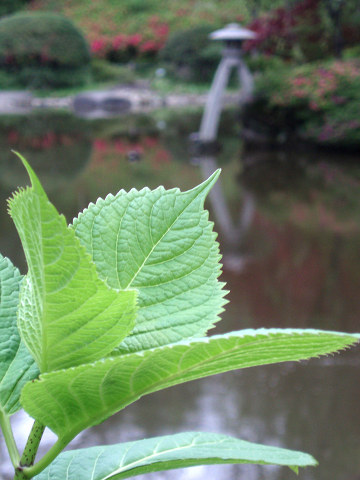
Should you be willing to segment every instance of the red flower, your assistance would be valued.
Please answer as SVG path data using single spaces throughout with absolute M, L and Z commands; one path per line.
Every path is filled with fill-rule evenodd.
M 141 34 L 134 34 L 129 36 L 128 36 L 126 40 L 127 46 L 136 47 L 142 42 L 142 38 L 143 39 Z
M 126 36 L 122 34 L 118 34 L 120 35 L 115 36 L 112 41 L 112 48 L 115 50 L 121 49 L 125 47 L 126 45 Z
M 157 42 L 153 40 L 148 40 L 139 46 L 139 51 L 144 53 L 149 52 L 157 52 L 161 47 L 161 45 Z
M 97 39 L 91 42 L 90 46 L 91 52 L 96 53 L 98 53 L 104 50 L 106 46 L 106 42 L 104 39 L 100 38 L 101 39 Z
M 124 143 L 124 142 L 120 140 L 116 140 L 115 143 L 115 151 L 120 154 L 124 154 L 127 153 L 128 149 L 128 145 Z
M 106 141 L 102 139 L 95 139 L 93 145 L 95 150 L 99 152 L 103 152 L 107 150 L 107 146 L 108 146 Z
M 159 36 L 163 37 L 167 37 L 169 33 L 169 27 L 166 23 L 163 23 L 156 25 L 153 29 L 155 33 Z
M 319 110 L 319 105 L 314 101 L 310 101 L 309 106 L 311 110 L 315 111 Z

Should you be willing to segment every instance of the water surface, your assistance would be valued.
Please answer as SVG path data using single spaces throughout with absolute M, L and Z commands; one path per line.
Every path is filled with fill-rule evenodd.
M 195 130 L 199 118 L 177 118 L 177 122 L 153 120 L 143 117 L 93 123 L 58 115 L 50 119 L 43 114 L 31 122 L 23 118 L 7 117 L 0 122 L 0 251 L 26 272 L 25 263 L 15 229 L 7 215 L 5 200 L 16 187 L 27 184 L 25 172 L 9 149 L 14 148 L 25 154 L 38 172 L 52 201 L 70 222 L 78 212 L 100 196 L 123 189 L 159 186 L 192 188 L 220 165 L 224 172 L 206 204 L 219 235 L 224 265 L 223 280 L 227 282 L 229 303 L 221 321 L 211 334 L 251 327 L 312 327 L 348 331 L 359 331 L 360 307 L 360 171 L 356 157 L 303 152 L 244 152 L 231 122 L 222 134 L 222 151 L 218 157 L 188 158 L 187 134 Z M 221 375 L 175 387 L 145 397 L 104 423 L 86 431 L 73 441 L 73 447 L 122 442 L 151 436 L 198 430 L 229 434 L 251 441 L 301 450 L 314 454 L 321 466 L 302 470 L 298 478 L 305 480 L 359 480 L 360 474 L 359 348 L 338 355 L 305 362 L 253 368 Z M 137 478 L 184 480 L 228 479 L 233 480 L 285 480 L 297 477 L 286 468 L 226 465 L 198 467 L 148 475 Z M 12 418 L 20 445 L 32 423 L 20 413 Z M 0 478 L 10 478 L 4 446 L 0 443 Z M 52 433 L 47 432 L 45 444 L 53 441 Z

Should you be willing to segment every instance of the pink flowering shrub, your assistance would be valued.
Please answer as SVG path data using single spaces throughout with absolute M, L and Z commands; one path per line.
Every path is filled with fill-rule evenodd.
M 141 32 L 133 33 L 115 33 L 110 32 L 106 34 L 100 33 L 99 28 L 89 29 L 88 36 L 92 55 L 97 58 L 104 58 L 118 62 L 126 62 L 135 58 L 154 57 L 164 45 L 168 37 L 169 31 L 169 27 L 167 23 L 162 21 L 155 15 L 148 18 Z
M 267 108 L 274 110 L 284 109 L 291 110 L 297 123 L 297 128 L 302 137 L 320 144 L 329 145 L 360 146 L 360 118 L 359 114 L 360 96 L 360 61 L 354 59 L 345 61 L 336 61 L 310 64 L 292 69 L 283 70 L 280 74 L 272 72 L 263 76 L 257 85 L 258 92 L 265 100 Z
M 318 110 L 332 108 L 333 106 L 342 105 L 348 102 L 349 91 L 353 90 L 352 84 L 356 81 L 360 74 L 360 62 L 355 60 L 349 61 L 337 61 L 326 64 L 312 64 L 290 70 L 284 79 L 285 83 L 283 91 L 273 93 L 270 100 L 273 104 L 282 105 L 305 103 L 312 110 Z

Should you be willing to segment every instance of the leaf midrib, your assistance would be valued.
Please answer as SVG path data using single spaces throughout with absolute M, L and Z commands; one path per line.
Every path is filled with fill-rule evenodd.
M 120 466 L 110 474 L 100 480 L 106 480 L 110 479 L 115 475 L 125 472 L 134 468 L 139 464 L 146 462 L 153 458 L 154 458 L 174 452 L 186 450 L 193 447 L 197 445 L 194 441 L 196 437 L 195 436 L 190 444 L 182 446 L 178 446 L 174 448 L 170 448 L 163 450 L 160 452 L 153 452 L 152 454 L 127 464 L 127 465 Z M 219 445 L 220 443 L 224 443 L 225 440 L 221 440 L 217 441 L 208 441 L 201 444 L 202 447 L 207 446 L 215 445 Z M 180 461 L 183 459 L 174 459 L 174 461 Z M 122 457 L 121 461 L 123 461 L 126 453 Z
M 131 403 L 132 403 L 144 395 L 157 391 L 156 389 L 160 386 L 163 388 L 167 388 L 169 382 L 173 381 L 177 377 L 178 373 L 176 373 L 167 378 L 165 386 L 163 381 L 159 381 L 152 384 L 150 392 L 147 388 L 138 391 L 136 394 L 132 388 L 130 394 L 124 400 L 125 405 L 119 409 L 112 403 L 110 404 L 111 412 L 108 414 L 106 414 L 106 418 L 121 410 Z M 68 437 L 74 438 L 79 432 L 88 427 L 87 423 L 83 420 L 78 427 L 68 434 L 64 435 L 64 437 Z M 189 368 L 185 371 L 181 372 L 182 376 L 183 375 L 190 373 L 194 370 L 202 366 L 206 361 L 205 360 Z M 143 357 L 142 353 L 150 351 L 144 351 L 140 352 L 135 352 L 127 355 L 136 355 L 140 357 Z M 238 346 L 234 346 L 234 347 L 226 352 L 227 354 L 238 348 Z M 127 403 L 131 398 L 134 398 L 133 402 Z M 224 352 L 220 352 L 216 357 L 217 358 Z M 205 377 L 196 377 L 193 379 L 203 378 Z M 190 378 L 185 381 L 188 381 L 194 380 Z M 247 345 L 251 344 L 253 342 L 249 342 Z M 164 347 L 169 349 L 169 346 Z M 76 376 L 73 380 L 75 381 Z M 205 344 L 209 342 L 204 342 Z M 204 376 L 212 375 L 210 374 Z M 113 409 L 111 407 L 114 405 Z
M 39 288 L 39 284 L 36 280 L 37 277 L 35 273 L 34 263 L 32 255 L 27 255 L 28 271 L 29 279 L 32 284 L 33 294 L 35 298 L 38 298 L 42 305 L 35 301 L 35 309 L 39 317 L 38 321 L 41 338 L 41 345 L 42 351 L 40 352 L 41 358 L 39 367 L 41 371 L 46 371 L 46 364 L 44 356 L 46 349 L 47 342 L 45 336 L 43 322 L 46 307 L 45 302 L 46 291 L 45 272 L 44 251 L 43 244 L 44 240 L 43 235 L 43 226 L 41 220 L 38 225 L 41 240 L 38 244 L 38 248 L 40 249 L 40 255 L 38 255 L 40 275 L 40 284 L 42 288 Z M 36 209 L 38 210 L 38 214 L 41 219 L 43 219 L 40 194 L 33 188 L 28 187 L 27 191 L 30 195 L 32 194 L 36 200 Z
M 190 202 L 186 204 L 182 210 L 175 217 L 173 221 L 164 232 L 158 240 L 158 241 L 154 243 L 151 249 L 144 259 L 142 263 L 138 269 L 128 283 L 124 288 L 129 288 L 148 260 L 155 249 L 178 220 L 189 206 L 197 199 L 204 189 L 201 189 L 194 198 L 192 198 Z M 149 227 L 150 225 L 149 231 L 152 239 L 151 226 L 152 214 L 155 204 L 164 197 L 160 197 L 153 203 L 149 217 Z M 183 195 L 181 192 L 179 196 Z
M 183 382 L 172 384 L 172 381 L 177 378 L 178 374 L 176 373 L 166 378 L 166 383 L 161 380 L 156 382 L 151 385 L 150 390 L 146 388 L 135 393 L 132 389 L 132 393 L 123 399 L 123 406 L 119 409 L 117 403 L 111 402 L 107 413 L 104 412 L 104 419 L 121 410 L 144 395 L 158 391 L 158 386 L 162 389 L 177 385 Z M 66 438 L 73 438 L 82 430 L 90 426 L 84 421 L 70 432 L 63 437 Z M 203 364 L 208 363 L 206 359 L 198 363 L 181 372 L 182 377 L 184 375 L 188 376 L 188 374 L 200 368 Z M 255 343 L 260 344 L 269 340 L 268 336 L 259 340 L 254 335 L 254 341 L 247 342 L 245 346 L 250 346 Z M 202 376 L 197 375 L 193 377 L 184 379 L 184 382 L 192 381 L 192 380 L 204 378 L 207 376 L 213 375 L 217 373 L 208 372 Z M 226 355 L 230 354 L 235 350 L 239 350 L 239 345 L 235 345 L 234 347 L 226 351 Z M 238 368 L 249 368 L 249 367 L 262 365 L 256 361 L 244 367 L 235 367 Z M 221 350 L 216 356 L 211 358 L 212 363 L 218 359 L 223 353 Z M 150 351 L 144 351 L 142 352 L 135 352 L 127 355 L 136 355 L 143 357 L 142 353 Z M 288 360 L 278 360 L 273 357 L 271 363 L 283 362 Z M 206 345 L 211 338 L 209 337 L 207 342 L 200 342 Z M 310 357 L 304 355 L 304 359 L 309 358 Z M 161 348 L 169 348 L 169 346 L 164 347 L 158 347 Z M 234 368 L 227 371 L 230 371 L 236 369 Z M 303 335 L 299 333 L 300 338 Z

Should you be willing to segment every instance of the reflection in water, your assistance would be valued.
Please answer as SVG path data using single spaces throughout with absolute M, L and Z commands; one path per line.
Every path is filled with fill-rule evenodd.
M 47 184 L 48 188 L 52 189 L 59 184 L 63 186 L 80 171 L 84 168 L 89 159 L 91 151 L 91 142 L 87 133 L 86 123 L 76 119 L 69 112 L 54 112 L 50 115 L 45 111 L 39 111 L 29 116 L 14 115 L 0 119 L 0 147 L 1 151 L 0 166 L 0 183 L 3 188 L 13 189 L 20 185 L 24 185 L 28 183 L 27 175 L 22 165 L 10 150 L 18 151 L 27 158 L 39 175 L 40 179 Z
M 246 264 L 247 258 L 241 251 L 241 247 L 247 231 L 249 230 L 255 211 L 255 203 L 253 195 L 248 191 L 244 190 L 242 193 L 242 206 L 236 224 L 232 219 L 223 191 L 221 177 L 217 182 L 209 193 L 209 200 L 211 204 L 211 210 L 215 219 L 216 229 L 221 235 L 222 239 L 221 246 L 222 244 L 223 257 L 222 261 L 225 268 L 235 272 L 240 272 Z M 202 179 L 205 180 L 218 168 L 215 157 L 211 156 L 197 157 L 196 162 L 200 167 L 202 174 Z
M 340 167 L 327 161 L 312 162 L 304 155 L 266 159 L 252 153 L 241 163 L 235 153 L 222 166 L 223 172 L 209 199 L 209 209 L 219 235 L 224 261 L 223 279 L 230 291 L 228 304 L 222 320 L 210 334 L 250 327 L 319 327 L 350 331 L 359 330 L 360 307 L 359 192 L 360 172 L 355 165 Z M 359 369 L 359 348 L 336 356 L 299 364 L 292 363 L 248 369 L 181 385 L 145 397 L 102 424 L 86 431 L 75 440 L 72 447 L 122 442 L 153 436 L 192 430 L 201 430 L 229 434 L 255 442 L 284 446 L 313 453 L 321 466 L 300 471 L 301 480 L 360 480 L 360 413 L 357 405 L 360 394 Z M 125 188 L 163 185 L 190 188 L 217 168 L 215 158 L 202 159 L 197 166 L 184 162 L 181 156 L 188 131 L 169 149 L 159 133 L 136 138 L 120 137 L 113 125 L 103 137 L 91 139 L 93 149 L 88 162 L 82 166 L 75 178 L 69 175 L 64 183 L 51 189 L 51 199 L 70 221 L 77 212 L 99 196 Z M 223 465 L 207 466 L 142 476 L 138 479 L 191 480 L 225 479 L 232 480 L 282 480 L 296 478 L 288 469 L 271 467 Z M 10 193 L 10 186 L 0 182 L 0 250 L 25 270 L 14 228 L 6 214 L 5 199 Z M 21 413 L 13 418 L 20 446 L 30 425 Z M 0 438 L 0 480 L 8 479 L 9 464 Z M 127 156 L 129 149 L 141 152 L 142 162 L 128 163 Z M 43 449 L 54 439 L 49 431 Z M 71 177 L 71 187 L 66 186 Z

